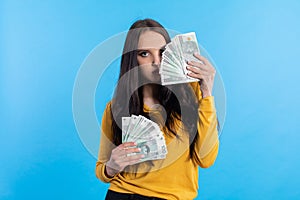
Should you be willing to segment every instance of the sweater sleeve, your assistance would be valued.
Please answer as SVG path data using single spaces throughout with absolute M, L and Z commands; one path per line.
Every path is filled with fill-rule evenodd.
M 100 146 L 98 155 L 98 159 L 96 163 L 96 167 L 95 171 L 97 178 L 106 183 L 111 181 L 114 177 L 108 177 L 105 172 L 105 164 L 110 158 L 111 153 L 112 149 L 116 146 L 113 143 L 112 119 L 111 116 L 110 103 L 108 103 L 102 117 L 101 130 Z
M 202 95 L 199 84 L 196 82 L 191 84 L 191 85 L 195 92 L 195 94 L 199 101 L 198 114 L 199 112 L 199 120 L 197 125 L 198 131 L 198 138 L 195 145 L 195 162 L 203 168 L 207 168 L 213 165 L 216 159 L 218 153 L 219 143 L 217 125 L 217 118 L 216 111 L 214 103 L 214 97 L 212 96 L 202 98 Z

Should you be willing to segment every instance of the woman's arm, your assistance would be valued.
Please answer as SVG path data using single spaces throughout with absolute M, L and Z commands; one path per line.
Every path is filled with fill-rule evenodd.
M 126 166 L 135 164 L 145 155 L 139 154 L 135 155 L 134 153 L 139 153 L 141 150 L 135 146 L 137 145 L 133 142 L 126 142 L 118 146 L 114 145 L 113 140 L 112 118 L 111 113 L 111 103 L 107 104 L 107 105 L 102 118 L 101 131 L 100 146 L 99 150 L 98 159 L 96 163 L 96 169 L 95 169 L 97 177 L 104 182 L 110 182 L 119 172 L 123 171 Z
M 198 112 L 199 114 L 199 121 L 197 125 L 198 131 L 198 138 L 195 144 L 194 150 L 196 155 L 195 160 L 197 164 L 204 168 L 210 167 L 215 162 L 218 152 L 219 143 L 218 136 L 217 123 L 217 118 L 216 111 L 214 103 L 214 98 L 215 97 L 211 96 L 214 79 L 215 70 L 208 60 L 201 56 L 195 55 L 202 63 L 194 62 L 193 63 L 189 62 L 189 64 L 193 64 L 194 68 L 193 67 L 192 73 L 193 77 L 201 80 L 201 86 L 198 82 L 191 83 L 191 85 L 199 102 Z M 191 70 L 191 67 L 187 68 Z M 202 69 L 205 68 L 205 71 Z
M 106 106 L 105 110 L 102 117 L 101 130 L 100 146 L 99 148 L 98 159 L 96 163 L 96 167 L 95 171 L 97 178 L 98 178 L 104 182 L 109 182 L 111 181 L 113 177 L 109 176 L 106 171 L 106 167 L 105 163 L 110 159 L 111 152 L 115 145 L 112 143 L 113 139 L 112 123 L 111 116 L 110 108 L 110 104 L 109 102 Z
M 199 106 L 198 110 L 199 114 L 199 121 L 197 126 L 198 130 L 198 139 L 195 145 L 196 160 L 197 164 L 204 168 L 209 167 L 214 164 L 218 153 L 219 141 L 218 139 L 217 120 L 216 112 L 214 104 L 214 96 L 210 96 L 204 98 L 199 101 Z

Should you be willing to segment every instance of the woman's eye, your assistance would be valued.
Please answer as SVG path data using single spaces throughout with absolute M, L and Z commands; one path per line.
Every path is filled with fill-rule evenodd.
M 144 51 L 145 52 L 140 52 L 139 55 L 143 57 L 146 57 L 150 54 L 148 52 Z

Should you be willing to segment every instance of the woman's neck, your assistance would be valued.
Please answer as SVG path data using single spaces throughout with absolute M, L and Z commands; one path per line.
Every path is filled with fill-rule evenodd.
M 145 105 L 146 103 L 146 105 L 151 107 L 151 106 L 155 104 L 159 104 L 158 97 L 157 99 L 158 95 L 158 85 L 152 84 L 148 84 L 143 86 L 143 101 Z

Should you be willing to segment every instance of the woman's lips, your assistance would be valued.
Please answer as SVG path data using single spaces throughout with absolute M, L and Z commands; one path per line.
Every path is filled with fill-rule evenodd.
M 159 75 L 159 70 L 156 70 L 152 72 L 154 75 Z

